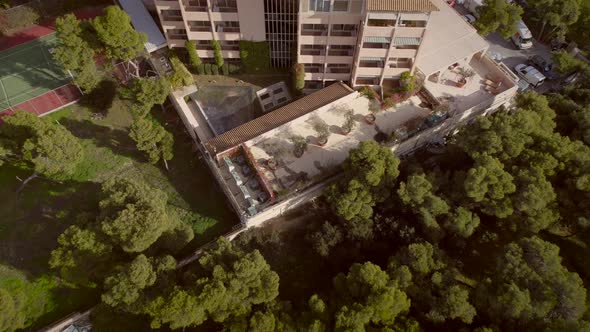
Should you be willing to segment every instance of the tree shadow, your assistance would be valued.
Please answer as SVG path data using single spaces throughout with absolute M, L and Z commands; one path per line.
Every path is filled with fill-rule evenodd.
M 7 264 L 24 271 L 35 277 L 48 273 L 50 269 L 48 263 L 51 251 L 57 247 L 57 238 L 70 226 L 78 223 L 78 215 L 83 212 L 98 213 L 98 204 L 100 188 L 100 184 L 93 182 L 80 182 L 71 180 L 61 181 L 56 181 L 43 178 L 39 178 L 30 182 L 24 189 L 18 197 L 9 198 L 5 202 L 9 208 L 0 220 L 0 226 L 2 230 L 2 240 L 0 244 L 0 263 Z M 21 183 L 15 179 L 9 182 L 8 187 L 18 187 Z M 5 193 L 9 192 L 14 188 L 6 189 Z M 28 172 L 30 171 L 23 169 L 17 171 Z
M 82 96 L 82 97 L 79 101 L 80 105 L 88 108 L 95 112 L 107 114 L 105 113 L 112 107 L 114 99 L 117 93 L 117 85 L 115 81 L 106 79 L 101 81 L 97 87 L 91 92 Z
M 141 162 L 145 162 L 146 158 L 141 152 L 137 150 L 135 142 L 130 138 L 128 132 L 120 129 L 115 129 L 105 126 L 99 125 L 89 120 L 76 120 L 67 118 L 59 121 L 64 126 L 75 136 L 81 139 L 90 139 L 98 146 L 108 148 L 118 155 L 129 157 Z

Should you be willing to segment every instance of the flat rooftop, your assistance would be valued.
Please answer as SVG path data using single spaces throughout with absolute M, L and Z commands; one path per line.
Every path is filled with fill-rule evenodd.
M 261 141 L 250 147 L 250 151 L 274 190 L 279 193 L 293 191 L 303 184 L 309 184 L 321 181 L 325 177 L 331 175 L 348 156 L 350 149 L 357 147 L 360 142 L 374 139 L 378 132 L 376 128 L 388 135 L 392 132 L 410 122 L 424 119 L 431 113 L 431 109 L 426 109 L 419 106 L 421 102 L 418 97 L 412 97 L 407 101 L 385 111 L 381 111 L 376 114 L 376 122 L 372 125 L 365 122 L 364 118 L 369 112 L 369 100 L 363 96 L 344 103 L 336 103 L 327 110 L 317 115 L 329 125 L 331 134 L 326 145 L 318 146 L 316 138 L 317 134 L 313 128 L 313 118 L 307 121 L 286 126 L 277 135 Z M 289 138 L 295 135 L 300 135 L 308 140 L 308 150 L 299 158 L 295 157 L 293 153 L 294 147 Z M 356 127 L 347 135 L 341 134 L 341 127 L 345 119 L 343 111 L 353 109 Z M 271 156 L 277 160 L 279 167 L 273 171 L 263 166 Z
M 460 14 L 458 13 L 443 0 L 431 0 L 440 10 L 431 13 L 430 20 L 426 31 L 426 35 L 420 49 L 420 53 L 416 63 L 418 68 L 427 76 L 437 71 L 476 53 L 489 48 L 489 44 L 478 34 L 476 29 L 468 23 L 464 21 Z

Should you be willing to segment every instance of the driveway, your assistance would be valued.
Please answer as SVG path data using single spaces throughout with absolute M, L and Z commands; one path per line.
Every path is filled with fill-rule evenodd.
M 540 55 L 545 58 L 551 59 L 551 51 L 549 47 L 535 40 L 533 42 L 533 48 L 522 50 L 517 49 L 510 39 L 506 40 L 498 33 L 493 33 L 483 38 L 489 42 L 490 46 L 487 54 L 494 58 L 498 56 L 504 64 L 513 70 L 516 65 L 522 63 L 526 63 L 527 59 L 535 55 Z M 535 90 L 541 94 L 549 89 L 557 83 L 557 79 L 553 81 L 547 81 Z M 454 7 L 461 15 L 469 13 L 463 6 L 458 5 Z

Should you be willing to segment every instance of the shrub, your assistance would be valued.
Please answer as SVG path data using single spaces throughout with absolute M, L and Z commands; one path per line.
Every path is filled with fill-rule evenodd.
M 290 140 L 294 146 L 294 148 L 293 153 L 294 153 L 296 157 L 301 157 L 307 149 L 308 148 L 308 144 L 306 139 L 302 136 L 298 135 L 294 135 L 290 137 Z
M 384 109 L 388 109 L 392 107 L 396 104 L 396 102 L 392 97 L 388 97 L 383 100 L 382 107 Z
M 372 89 L 371 87 L 367 86 L 363 86 L 359 91 L 360 94 L 371 100 L 373 100 L 377 98 L 377 92 Z
M 205 66 L 202 62 L 197 68 L 197 73 L 200 75 L 204 75 L 205 73 Z
M 214 56 L 216 65 L 219 67 L 220 67 L 224 64 L 224 60 L 219 41 L 215 40 L 212 40 L 211 42 L 214 52 Z
M 166 78 L 170 84 L 173 88 L 174 89 L 178 89 L 184 86 L 183 81 L 182 76 L 177 73 L 176 72 L 172 74 L 167 76 Z
M 171 63 L 173 68 L 178 75 L 182 78 L 183 84 L 185 86 L 193 84 L 194 82 L 193 76 L 183 63 L 176 57 L 172 57 L 170 60 Z
M 240 67 L 237 65 L 233 64 L 229 64 L 229 73 L 232 74 L 238 73 L 240 71 Z
M 206 75 L 211 75 L 212 73 L 212 64 L 208 63 L 206 65 L 205 63 L 204 70 Z
M 198 71 L 198 67 L 202 64 L 202 60 L 200 58 L 196 49 L 196 46 L 194 41 L 187 40 L 185 43 L 185 47 L 187 51 L 189 58 L 190 64 L 192 69 Z
M 270 66 L 270 55 L 269 46 L 267 42 L 240 41 L 240 57 L 242 62 L 243 68 L 246 73 L 256 73 L 265 72 L 269 70 Z
M 414 77 L 410 75 L 410 71 L 406 71 L 400 74 L 400 84 L 403 90 L 403 91 L 410 92 L 414 90 Z
M 298 92 L 302 91 L 305 85 L 305 72 L 304 65 L 302 64 L 295 64 L 293 68 L 293 77 L 294 87 Z
M 218 65 L 214 64 L 211 66 L 212 74 L 215 75 L 219 75 L 219 69 Z
M 224 63 L 225 64 L 221 67 L 222 73 L 223 75 L 228 76 L 229 74 L 229 68 L 228 64 Z
M 353 130 L 356 124 L 354 120 L 354 110 L 352 109 L 349 110 L 348 109 L 344 115 L 345 119 L 345 120 L 342 126 L 343 130 L 348 133 L 349 132 Z

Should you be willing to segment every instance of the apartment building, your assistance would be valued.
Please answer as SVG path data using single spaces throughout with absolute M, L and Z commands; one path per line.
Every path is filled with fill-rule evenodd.
M 294 62 L 303 64 L 305 72 L 305 89 L 309 91 L 325 87 L 334 82 L 343 81 L 354 87 L 365 85 L 396 88 L 401 73 L 408 71 L 413 74 L 417 71 L 425 77 L 437 72 L 441 74 L 450 66 L 458 62 L 468 62 L 475 55 L 482 58 L 489 47 L 472 26 L 462 20 L 460 16 L 442 0 L 154 0 L 169 47 L 183 47 L 187 39 L 196 41 L 200 57 L 213 63 L 212 39 L 220 41 L 226 62 L 239 62 L 239 40 L 268 41 L 272 67 L 289 67 Z
M 297 27 L 296 23 L 298 4 L 297 0 L 154 0 L 155 6 L 169 47 L 184 47 L 186 39 L 195 41 L 200 57 L 207 61 L 213 61 L 213 49 L 211 45 L 211 40 L 218 40 L 221 45 L 223 55 L 227 62 L 239 62 L 239 40 L 256 41 L 269 41 L 272 65 L 276 67 L 287 67 L 291 65 L 293 47 L 296 40 Z

